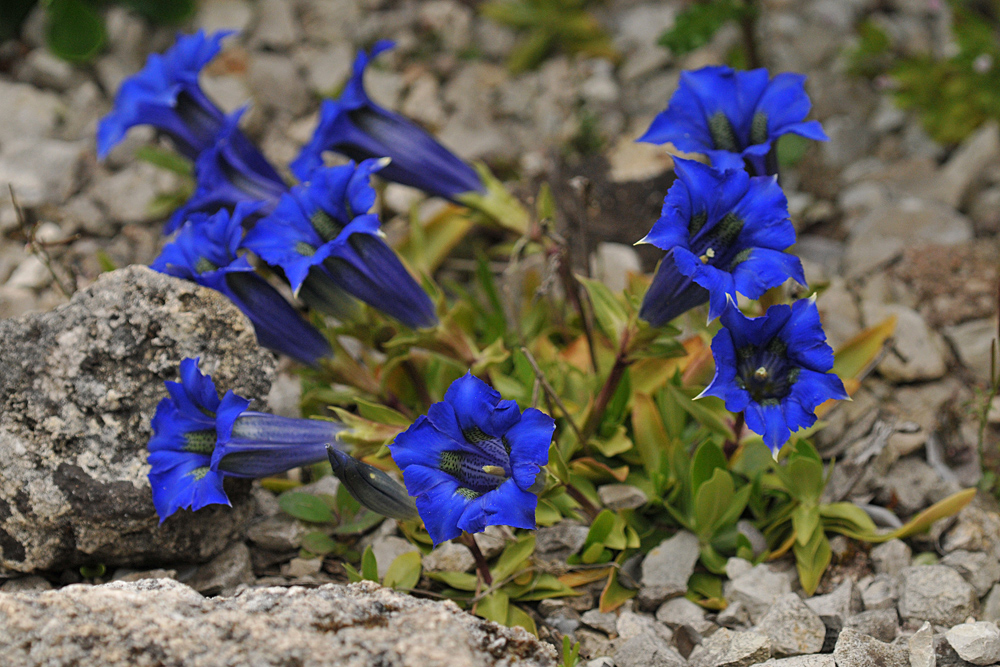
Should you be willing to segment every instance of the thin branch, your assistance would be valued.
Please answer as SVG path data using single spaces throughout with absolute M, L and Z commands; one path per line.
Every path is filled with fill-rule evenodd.
M 586 445 L 581 432 L 571 415 L 554 389 L 544 375 L 537 362 L 527 347 L 522 346 L 521 350 L 534 370 L 537 379 L 546 393 L 561 411 L 580 442 L 581 446 Z

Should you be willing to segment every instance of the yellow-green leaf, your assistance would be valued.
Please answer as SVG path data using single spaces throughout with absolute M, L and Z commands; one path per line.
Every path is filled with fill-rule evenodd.
M 390 565 L 386 572 L 383 582 L 384 587 L 406 590 L 412 590 L 419 581 L 421 572 L 421 555 L 419 551 L 412 551 L 397 556 Z

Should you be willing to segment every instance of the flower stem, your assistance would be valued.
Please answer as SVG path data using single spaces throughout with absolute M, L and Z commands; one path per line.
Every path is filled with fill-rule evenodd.
M 614 395 L 624 374 L 631 362 L 626 351 L 632 333 L 631 328 L 627 328 L 623 331 L 617 355 L 607 378 L 599 393 L 582 429 L 581 446 L 586 446 L 586 443 L 596 430 L 610 401 Z
M 473 556 L 476 563 L 477 570 L 482 580 L 487 586 L 491 586 L 493 582 L 487 561 L 484 555 L 480 549 L 473 536 L 464 532 L 459 536 L 458 540 L 468 548 Z

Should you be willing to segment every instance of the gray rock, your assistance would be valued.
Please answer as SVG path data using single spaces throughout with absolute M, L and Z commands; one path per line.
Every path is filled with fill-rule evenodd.
M 424 569 L 431 572 L 441 572 L 445 571 L 456 572 L 465 572 L 471 570 L 475 565 L 475 560 L 467 546 L 449 541 L 434 549 L 422 559 Z
M 199 567 L 193 578 L 185 582 L 196 590 L 205 595 L 216 595 L 220 593 L 231 593 L 235 587 L 241 584 L 248 584 L 254 582 L 254 575 L 251 564 L 250 550 L 243 542 L 236 542 L 214 558 L 208 563 Z
M 59 91 L 66 91 L 76 80 L 75 71 L 72 65 L 54 55 L 46 48 L 37 48 L 28 53 L 17 69 L 17 75 L 19 79 L 39 87 L 53 88 Z
M 769 667 L 835 667 L 836 663 L 833 656 L 829 654 L 811 654 L 779 659 L 771 659 L 759 664 Z
M 977 235 L 990 234 L 996 234 L 1000 229 L 1000 187 L 994 186 L 980 192 L 974 196 L 969 208 L 969 215 L 972 220 Z
M 282 513 L 270 516 L 250 526 L 247 532 L 248 539 L 255 544 L 264 549 L 277 552 L 284 552 L 298 549 L 301 545 L 303 536 L 310 531 L 302 522 L 286 514 Z
M 844 627 L 849 627 L 884 642 L 892 642 L 897 636 L 899 629 L 899 620 L 897 612 L 893 607 L 889 609 L 876 609 L 862 612 L 851 617 L 845 621 Z
M 996 623 L 1000 622 L 1000 584 L 994 586 L 986 597 L 983 602 L 981 613 L 981 619 L 985 621 L 991 621 Z
M 296 58 L 305 69 L 309 86 L 312 91 L 321 94 L 330 94 L 342 86 L 350 76 L 352 63 L 355 55 L 354 51 L 347 43 L 339 43 L 323 50 L 311 49 L 304 49 L 296 52 Z
M 959 549 L 989 552 L 1000 559 L 1000 516 L 994 510 L 981 508 L 975 501 L 959 512 L 954 523 L 941 538 L 941 549 L 946 553 Z
M 178 182 L 174 175 L 145 162 L 136 162 L 113 174 L 99 172 L 90 191 L 91 197 L 105 208 L 108 218 L 115 223 L 145 222 L 154 220 L 163 216 L 152 210 L 153 201 L 160 195 L 174 189 Z
M 589 531 L 588 527 L 568 521 L 562 521 L 556 525 L 540 528 L 535 532 L 536 544 L 536 553 L 543 554 L 548 554 L 561 552 L 574 553 L 582 547 Z
M 750 622 L 749 615 L 743 603 L 739 601 L 734 601 L 730 600 L 726 608 L 719 612 L 716 619 L 719 625 L 731 629 L 739 628 L 747 626 Z
M 896 602 L 899 598 L 899 592 L 894 578 L 882 574 L 876 576 L 862 586 L 861 591 L 862 602 L 865 610 L 896 608 Z
M 908 652 L 904 647 L 885 643 L 861 633 L 851 628 L 845 628 L 841 633 L 837 641 L 833 654 L 837 667 L 871 667 L 875 665 L 882 667 L 909 667 L 909 659 Z
M 603 657 L 596 658 L 587 662 L 585 667 L 616 667 L 613 659 L 604 655 Z
M 970 552 L 962 550 L 956 550 L 946 555 L 939 563 L 946 565 L 956 570 L 975 589 L 977 597 L 981 598 L 987 594 L 1000 579 L 1000 562 L 991 554 L 980 552 Z
M 603 632 L 609 635 L 613 635 L 618 632 L 617 625 L 618 618 L 615 613 L 607 612 L 601 612 L 597 609 L 592 609 L 583 613 L 581 617 L 582 622 L 589 627 Z
M 64 110 L 64 106 L 59 97 L 50 92 L 41 91 L 30 85 L 0 81 L 0 118 L 4 119 L 0 126 L 0 147 L 4 147 L 8 141 L 37 139 L 51 136 Z
M 234 30 L 238 33 L 244 31 L 249 25 L 253 18 L 253 5 L 239 0 L 209 0 L 198 4 L 198 12 L 195 18 L 195 24 L 208 32 L 212 32 L 220 30 Z
M 292 60 L 284 56 L 267 53 L 256 53 L 251 57 L 248 73 L 248 84 L 256 100 L 265 107 L 288 112 L 295 117 L 306 111 L 310 103 L 309 95 L 305 84 Z
M 943 328 L 944 336 L 950 341 L 963 365 L 973 373 L 976 377 L 985 382 L 989 380 L 991 354 L 990 349 L 991 343 L 996 334 L 996 322 L 994 318 L 983 318 Z
M 862 598 L 859 590 L 852 579 L 847 578 L 835 589 L 827 594 L 812 597 L 805 600 L 805 604 L 822 619 L 827 628 L 834 630 L 839 630 L 847 619 L 862 610 Z
M 722 628 L 716 632 L 693 650 L 688 659 L 689 667 L 745 667 L 762 662 L 771 657 L 770 639 L 766 636 L 755 632 L 735 632 Z
M 437 78 L 429 72 L 420 76 L 413 82 L 401 108 L 403 114 L 431 127 L 441 127 L 447 118 L 440 100 L 440 88 Z
M 907 641 L 909 652 L 910 667 L 936 667 L 936 654 L 934 644 L 934 634 L 932 626 L 926 621 Z
M 772 655 L 780 657 L 817 653 L 822 649 L 826 633 L 826 627 L 823 621 L 814 611 L 810 609 L 796 593 L 787 593 L 778 598 L 756 626 L 755 631 L 769 637 L 771 641 Z
M 285 49 L 294 45 L 300 37 L 300 30 L 295 18 L 293 10 L 293 3 L 288 0 L 261 0 L 257 5 L 258 16 L 253 40 L 255 44 L 274 49 Z
M 598 494 L 604 506 L 610 510 L 633 509 L 640 507 L 648 502 L 648 498 L 644 492 L 636 487 L 628 484 L 607 484 L 598 488 Z
M 0 195 L 0 205 L 10 200 L 8 185 L 12 187 L 20 205 L 26 207 L 34 207 L 46 203 L 60 204 L 69 198 L 77 188 L 79 174 L 85 151 L 84 142 L 70 142 L 52 139 L 29 139 L 17 138 L 4 142 L 0 155 L 0 182 L 4 183 L 3 191 Z
M 674 630 L 684 626 L 691 628 L 701 635 L 706 636 L 712 632 L 717 626 L 705 617 L 705 612 L 703 608 L 683 596 L 666 601 L 656 612 L 656 619 Z
M 900 516 L 908 516 L 916 513 L 931 504 L 946 497 L 951 490 L 930 465 L 915 457 L 906 457 L 895 462 L 889 469 L 879 484 L 882 488 L 879 495 L 880 501 L 895 500 L 898 504 L 896 511 Z
M 672 647 L 654 634 L 641 634 L 633 637 L 618 646 L 614 654 L 614 661 L 615 667 L 684 667 L 686 663 L 683 657 Z
M 866 301 L 862 308 L 866 324 L 872 326 L 893 315 L 898 319 L 894 336 L 895 346 L 902 357 L 891 353 L 884 356 L 878 367 L 879 373 L 889 381 L 898 383 L 937 379 L 943 376 L 946 370 L 943 342 L 938 334 L 929 328 L 921 315 L 911 308 L 900 304 L 878 304 Z
M 394 560 L 402 554 L 419 551 L 417 547 L 408 541 L 402 538 L 393 536 L 387 536 L 376 539 L 372 544 L 372 551 L 376 559 L 379 579 L 384 577 L 388 569 Z
M 943 565 L 931 565 L 906 568 L 900 576 L 902 581 L 899 603 L 899 611 L 902 618 L 907 621 L 928 621 L 937 625 L 952 626 L 962 622 L 976 610 L 977 602 L 974 589 L 954 570 Z
M 945 635 L 948 642 L 963 660 L 978 665 L 987 665 L 1000 662 L 1000 630 L 994 622 L 982 622 L 964 623 L 956 626 L 947 631 Z
M 686 531 L 680 531 L 651 550 L 642 563 L 642 574 L 639 600 L 646 607 L 653 608 L 663 603 L 666 599 L 683 595 L 687 590 L 687 582 L 694 570 L 694 566 L 699 557 L 699 542 L 696 536 Z
M 599 244 L 591 258 L 591 274 L 597 279 L 601 281 L 614 292 L 619 292 L 627 288 L 629 274 L 642 274 L 642 266 L 638 255 L 633 247 L 622 244 L 605 242 Z M 633 489 L 632 497 L 638 502 L 638 497 L 633 491 L 638 491 L 642 496 L 642 503 L 632 506 L 636 508 L 648 500 L 642 492 L 634 486 L 625 484 L 612 484 L 603 486 L 599 490 L 599 494 L 615 492 L 619 497 L 626 492 L 618 486 Z M 602 501 L 610 508 L 610 504 L 602 497 Z
M 0 540 L 3 567 L 24 572 L 72 567 L 95 562 L 116 566 L 176 561 L 205 562 L 241 534 L 251 508 L 246 483 L 226 484 L 233 507 L 211 506 L 193 514 L 181 511 L 158 526 L 147 479 L 146 445 L 151 434 L 150 422 L 158 402 L 165 396 L 162 380 L 176 378 L 178 362 L 186 357 L 202 357 L 202 369 L 213 376 L 217 385 L 251 398 L 266 395 L 274 367 L 274 356 L 258 348 L 251 325 L 222 294 L 136 266 L 105 274 L 92 286 L 52 312 L 0 321 L 0 459 L 6 462 L 0 474 Z
M 895 576 L 910 565 L 912 554 L 910 547 L 902 540 L 894 539 L 873 547 L 870 556 L 875 572 Z
M 729 582 L 728 591 L 726 596 L 728 600 L 741 602 L 746 610 L 751 622 L 757 623 L 780 597 L 791 592 L 791 581 L 787 573 L 775 572 L 767 564 L 760 564 Z
M 1000 129 L 995 121 L 985 123 L 964 141 L 935 176 L 926 194 L 954 208 L 959 208 L 972 184 L 982 176 L 983 171 L 1000 157 Z
M 279 667 L 294 663 L 303 667 L 361 667 L 374 664 L 431 667 L 504 667 L 514 664 L 525 667 L 551 667 L 557 660 L 555 650 L 518 628 L 509 629 L 461 611 L 454 603 L 422 600 L 365 582 L 345 586 L 329 584 L 312 590 L 299 587 L 246 590 L 235 596 L 205 599 L 192 589 L 169 579 L 130 583 L 114 583 L 101 586 L 70 586 L 57 591 L 0 595 L 0 648 L 6 667 L 27 667 L 42 664 L 72 664 L 82 667 L 125 667 L 154 656 L 158 664 Z
M 303 558 L 297 557 L 292 559 L 281 568 L 282 575 L 294 579 L 312 578 L 321 572 L 323 562 L 322 558 Z
M 473 20 L 473 11 L 468 7 L 455 0 L 431 0 L 420 3 L 419 8 L 419 17 L 420 23 L 440 37 L 443 46 L 450 51 L 461 51 L 469 46 L 472 34 L 471 29 L 471 24 Z
M 11 593 L 51 590 L 53 587 L 49 581 L 39 576 L 32 575 L 25 577 L 6 580 L 0 588 L 0 592 Z
M 669 644 L 673 637 L 672 631 L 664 625 L 656 621 L 653 617 L 635 612 L 625 608 L 619 614 L 615 622 L 615 631 L 620 638 L 626 640 L 640 635 L 651 634 L 656 635 L 665 642 Z

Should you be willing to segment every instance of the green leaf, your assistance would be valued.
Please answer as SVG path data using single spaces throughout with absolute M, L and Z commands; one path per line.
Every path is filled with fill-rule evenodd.
M 509 606 L 509 598 L 502 590 L 498 590 L 481 599 L 476 607 L 475 615 L 504 625 L 507 623 Z
M 409 427 L 412 421 L 397 411 L 386 406 L 368 401 L 359 397 L 356 401 L 358 412 L 361 416 L 373 422 L 395 426 Z
M 363 580 L 362 576 L 351 564 L 346 562 L 341 562 L 342 565 L 348 577 L 349 583 L 356 583 Z
M 690 472 L 692 490 L 698 490 L 703 484 L 714 476 L 717 469 L 727 470 L 727 460 L 721 447 L 712 441 L 704 441 L 697 449 L 692 460 Z
M 196 8 L 195 0 L 124 0 L 124 3 L 153 22 L 157 23 L 177 25 L 184 22 L 193 16 Z
M 383 586 L 403 590 L 413 590 L 419 581 L 421 572 L 421 555 L 419 551 L 412 551 L 397 556 L 390 565 L 383 580 Z
M 603 509 L 594 519 L 589 530 L 584 544 L 584 548 L 597 544 L 602 546 L 614 527 L 615 521 L 615 513 L 607 509 Z
M 896 316 L 892 315 L 873 327 L 869 327 L 852 338 L 835 352 L 835 359 L 832 372 L 842 379 L 851 379 L 859 377 L 877 358 L 887 340 L 895 331 L 897 320 Z
M 316 495 L 294 491 L 289 491 L 279 496 L 279 506 L 284 512 L 298 519 L 313 523 L 334 523 L 335 518 L 328 505 L 323 499 Z
M 807 595 L 812 595 L 815 591 L 823 574 L 831 561 L 832 553 L 829 543 L 822 529 L 818 527 L 812 534 L 808 542 L 804 545 L 800 544 L 797 539 L 793 546 L 800 582 Z
M 49 0 L 48 10 L 47 43 L 53 53 L 62 59 L 74 62 L 89 61 L 102 49 L 106 41 L 106 32 L 100 16 L 94 8 L 82 0 Z
M 98 249 L 96 252 L 96 258 L 101 272 L 110 272 L 116 270 L 117 267 L 113 259 L 102 249 Z
M 823 520 L 825 529 L 840 532 L 838 528 L 843 527 L 856 533 L 874 533 L 878 529 L 871 518 L 864 510 L 849 501 L 819 505 L 819 515 Z
M 176 174 L 188 177 L 193 177 L 193 164 L 190 159 L 172 151 L 153 146 L 143 146 L 135 151 L 135 158 Z
M 451 587 L 459 590 L 471 592 L 476 590 L 478 580 L 476 575 L 464 572 L 447 572 L 430 572 L 426 575 L 431 579 L 441 582 Z
M 824 489 L 823 467 L 821 462 L 806 457 L 799 457 L 789 461 L 787 468 L 787 477 L 786 484 L 791 495 L 801 502 L 809 502 L 815 504 Z
M 577 279 L 587 292 L 591 302 L 598 327 L 616 346 L 619 342 L 622 334 L 629 321 L 629 317 L 625 309 L 608 287 L 599 281 L 577 276 Z
M 729 472 L 723 469 L 715 469 L 712 478 L 699 487 L 695 495 L 694 512 L 695 524 L 699 538 L 704 542 L 710 538 L 720 520 L 724 516 L 729 505 L 732 501 L 735 492 L 732 478 Z
M 535 544 L 535 535 L 526 535 L 507 545 L 498 559 L 496 564 L 491 570 L 491 574 L 495 582 L 503 581 L 523 567 L 525 562 L 534 552 Z
M 103 576 L 106 572 L 106 566 L 101 563 L 94 565 L 85 565 L 80 567 L 79 570 L 82 577 L 89 579 L 91 579 Z
M 621 585 L 618 580 L 618 568 L 612 569 L 599 600 L 599 611 L 602 613 L 608 613 L 618 608 L 628 600 L 633 598 L 637 594 L 636 590 L 630 589 Z
M 534 635 L 539 635 L 534 621 L 531 616 L 515 605 L 509 604 L 507 617 L 504 623 L 507 627 L 521 627 Z
M 361 534 L 367 532 L 384 521 L 386 517 L 375 512 L 370 511 L 366 509 L 350 521 L 345 522 L 337 526 L 333 530 L 334 534 L 343 535 Z
M 797 542 L 802 546 L 806 546 L 816 530 L 819 528 L 820 520 L 820 513 L 818 508 L 814 505 L 801 503 L 795 509 L 792 514 L 792 521 L 796 536 Z
M 320 531 L 314 531 L 304 535 L 301 544 L 302 548 L 311 553 L 321 557 L 331 553 L 338 553 L 345 549 L 343 545 Z
M 634 443 L 627 437 L 627 429 L 622 425 L 617 428 L 613 434 L 605 438 L 592 438 L 588 443 L 606 457 L 611 458 L 628 451 L 634 447 Z
M 669 48 L 675 55 L 680 56 L 695 50 L 709 43 L 716 32 L 728 22 L 739 20 L 746 10 L 741 2 L 733 0 L 710 0 L 706 2 L 693 2 L 676 15 L 673 26 L 661 35 L 658 41 L 660 45 Z
M 675 404 L 679 406 L 700 424 L 714 433 L 727 440 L 735 440 L 735 435 L 728 423 L 729 413 L 725 411 L 723 402 L 718 398 L 710 396 L 695 401 L 679 387 L 669 382 L 664 386 L 668 396 Z
M 361 563 L 362 567 L 361 572 L 361 577 L 365 580 L 378 582 L 378 571 L 376 558 L 370 544 L 363 553 Z
M 977 491 L 974 487 L 956 493 L 942 500 L 921 512 L 915 517 L 901 527 L 890 532 L 881 534 L 867 533 L 855 533 L 845 530 L 838 531 L 846 536 L 866 541 L 879 543 L 888 541 L 892 539 L 901 539 L 928 530 L 933 523 L 940 519 L 950 516 L 959 512 L 973 499 Z

